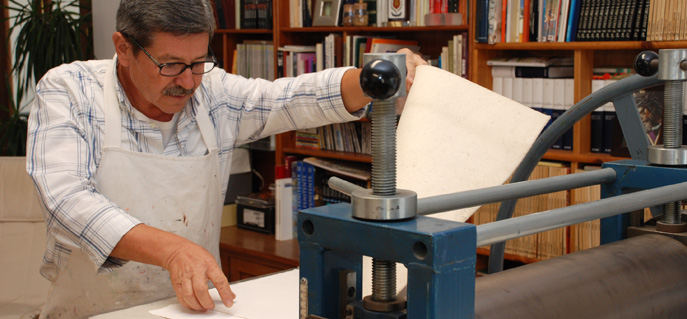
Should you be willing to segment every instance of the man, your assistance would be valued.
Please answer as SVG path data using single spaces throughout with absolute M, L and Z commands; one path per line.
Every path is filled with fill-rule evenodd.
M 46 209 L 48 240 L 41 274 L 53 283 L 49 297 L 40 318 L 79 318 L 176 295 L 179 302 L 188 309 L 203 311 L 215 308 L 207 290 L 209 280 L 216 287 L 225 305 L 231 306 L 235 297 L 218 264 L 218 250 L 221 204 L 229 176 L 232 150 L 239 145 L 284 131 L 358 119 L 369 99 L 364 97 L 358 82 L 360 69 L 340 68 L 272 82 L 235 76 L 216 67 L 209 45 L 214 29 L 213 12 L 207 0 L 122 0 L 117 13 L 117 31 L 112 35 L 117 55 L 111 60 L 76 62 L 53 69 L 38 83 L 35 103 L 30 114 L 27 168 L 36 185 Z M 415 65 L 427 63 L 406 51 L 409 57 L 407 87 L 412 83 Z

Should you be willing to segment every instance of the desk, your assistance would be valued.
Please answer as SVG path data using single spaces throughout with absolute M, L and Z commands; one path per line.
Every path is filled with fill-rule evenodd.
M 223 271 L 230 282 L 236 281 L 298 267 L 299 263 L 299 248 L 297 239 L 282 241 L 276 241 L 274 235 L 269 235 L 239 228 L 236 226 L 222 227 L 220 241 L 220 257 Z

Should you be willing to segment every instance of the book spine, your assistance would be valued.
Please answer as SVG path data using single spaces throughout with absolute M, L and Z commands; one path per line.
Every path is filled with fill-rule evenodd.
M 596 153 L 604 153 L 603 143 L 603 139 L 604 109 L 602 105 L 595 110 L 591 114 L 590 142 L 591 152 Z M 592 93 L 596 92 L 603 87 L 603 80 L 593 79 L 591 85 L 591 89 Z
M 528 38 L 530 42 L 534 42 L 538 41 L 539 17 L 538 18 L 539 10 L 539 6 L 540 0 L 527 0 L 532 3 L 530 3 L 530 14 L 529 31 L 528 29 L 529 34 Z
M 488 22 L 489 24 L 488 10 L 489 0 L 477 0 L 477 6 L 476 10 L 477 14 L 477 33 L 476 39 L 478 43 L 488 43 Z
M 463 32 L 461 36 L 462 40 L 461 39 L 462 46 L 461 55 L 462 53 L 461 62 L 461 75 L 462 77 L 467 79 L 468 77 L 468 69 L 469 63 L 468 36 L 469 32 Z
M 564 97 L 563 112 L 566 112 L 571 109 L 574 104 L 574 79 L 563 79 L 557 81 L 562 81 L 564 86 Z M 572 126 L 569 130 L 564 133 L 562 143 L 562 148 L 565 150 L 573 150 L 573 141 L 574 135 L 573 133 L 574 129 Z
M 548 79 L 544 81 L 551 81 L 553 88 L 553 96 L 552 119 L 554 122 L 563 114 L 564 110 L 564 99 L 565 93 L 564 80 L 560 79 Z M 563 137 L 561 136 L 552 146 L 553 149 L 563 149 Z
M 223 6 L 222 0 L 215 0 L 214 14 L 215 14 L 216 21 L 218 28 L 222 29 L 226 29 L 226 24 Z
M 303 209 L 307 208 L 307 190 L 305 172 L 305 163 L 301 161 L 298 161 L 297 171 L 297 175 L 298 179 L 297 181 L 299 194 L 298 203 L 299 211 Z
M 611 153 L 614 137 L 614 133 L 615 121 L 617 121 L 617 116 L 614 107 L 611 105 L 605 105 L 603 113 L 603 153 Z
M 284 76 L 284 51 L 278 50 L 276 54 L 277 54 L 277 78 L 285 77 Z
M 545 127 L 545 129 L 554 121 L 553 115 L 554 93 L 554 86 L 553 79 L 545 79 L 543 80 L 542 106 L 542 113 L 546 115 L 550 116 L 550 120 Z
M 315 170 L 314 166 L 311 165 L 307 163 L 304 163 L 306 170 L 306 174 L 307 196 L 307 202 L 308 208 L 315 207 L 315 187 L 314 180 Z
M 643 4 L 644 0 L 630 0 L 632 8 L 632 12 L 630 30 L 630 40 L 638 40 L 640 31 L 642 13 L 643 11 Z
M 515 67 L 514 73 L 516 77 L 528 78 L 549 78 L 549 67 Z
M 579 19 L 579 15 L 581 0 L 571 0 L 570 7 L 569 11 L 568 24 L 566 31 L 565 42 L 570 42 L 575 41 L 575 36 L 578 24 Z
M 638 40 L 643 41 L 647 40 L 648 34 L 648 29 L 649 17 L 651 0 L 643 0 L 644 7 L 642 11 L 641 25 L 640 28 L 639 36 Z
M 589 14 L 590 0 L 577 0 L 581 2 L 579 18 L 576 32 L 574 36 L 575 41 L 586 41 L 588 26 Z
M 532 81 L 532 108 L 537 111 L 543 113 L 542 105 L 543 95 L 543 83 L 544 79 L 542 78 L 533 78 Z
M 595 110 L 590 114 L 591 120 L 590 138 L 591 152 L 596 153 L 602 153 L 603 149 L 603 111 L 599 111 Z

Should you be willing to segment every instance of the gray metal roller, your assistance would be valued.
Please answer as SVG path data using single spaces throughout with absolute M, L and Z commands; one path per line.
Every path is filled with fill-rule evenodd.
M 479 278 L 476 282 L 475 318 L 548 318 L 585 318 L 687 318 L 687 247 L 672 238 L 653 234 L 641 236 L 513 269 Z

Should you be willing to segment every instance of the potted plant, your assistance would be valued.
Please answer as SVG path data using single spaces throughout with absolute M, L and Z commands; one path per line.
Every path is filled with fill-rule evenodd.
M 7 118 L 0 123 L 0 156 L 26 156 L 27 117 L 19 111 L 23 95 L 23 92 L 18 90 L 16 99 L 11 98 L 11 94 L 10 93 L 7 106 L 0 106 L 0 111 L 6 112 Z M 12 92 L 9 83 L 9 77 L 7 77 L 6 84 L 7 84 L 7 88 L 6 92 Z
M 9 105 L 0 108 L 8 114 L 8 118 L 0 123 L 0 156 L 24 156 L 27 133 L 26 119 L 28 115 L 21 113 L 21 98 L 28 95 L 34 88 L 36 83 L 48 70 L 61 64 L 83 59 L 92 55 L 92 44 L 87 27 L 90 20 L 90 13 L 83 14 L 80 10 L 84 3 L 91 1 L 72 0 L 64 4 L 62 0 L 9 0 L 8 10 L 10 23 L 9 34 L 15 34 L 14 51 L 11 71 L 17 79 L 16 99 L 9 98 Z

